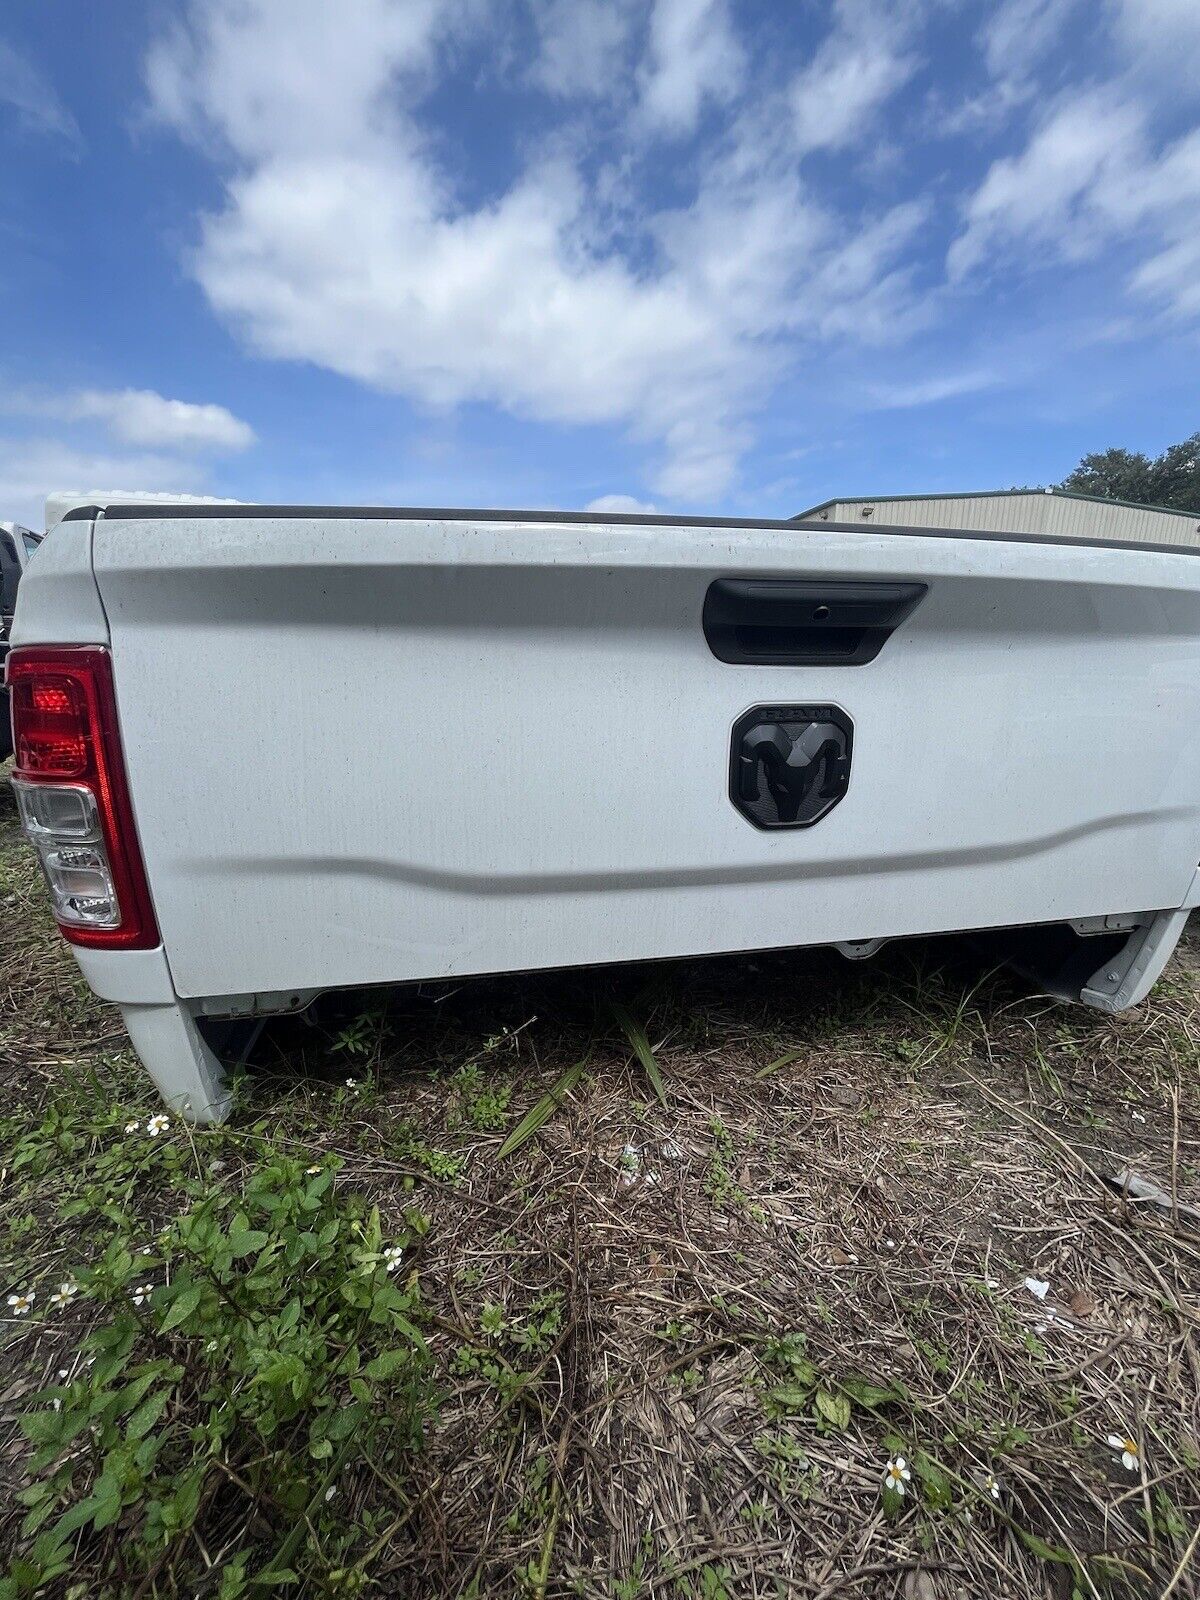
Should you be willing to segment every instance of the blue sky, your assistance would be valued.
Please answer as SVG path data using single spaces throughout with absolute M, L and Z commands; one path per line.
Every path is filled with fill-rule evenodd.
M 630 508 L 785 516 L 835 494 L 986 488 L 1057 480 L 1087 451 L 1117 443 L 1154 452 L 1200 427 L 1200 7 L 1195 0 L 835 0 L 343 0 L 7 1 L 0 23 L 0 513 L 37 521 L 43 494 L 59 487 L 196 492 L 259 500 Z

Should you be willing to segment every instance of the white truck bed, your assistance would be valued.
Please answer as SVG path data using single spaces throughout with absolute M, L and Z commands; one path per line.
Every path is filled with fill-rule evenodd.
M 95 644 L 109 647 L 129 791 L 161 944 L 153 950 L 80 949 L 81 967 L 98 992 L 117 1003 L 166 1098 L 199 1117 L 221 1114 L 220 1075 L 192 1019 L 291 1008 L 330 988 L 768 947 L 863 943 L 906 935 L 1047 923 L 1122 932 L 1077 996 L 1111 1010 L 1141 997 L 1168 956 L 1196 896 L 1200 846 L 1200 563 L 1192 552 L 873 527 L 493 512 L 133 504 L 73 510 L 47 540 L 21 586 L 13 646 Z M 738 721 L 757 708 L 794 730 L 799 713 L 838 714 L 852 735 L 847 782 L 814 825 L 764 827 L 736 803 Z M 706 595 L 723 579 L 750 596 L 751 659 L 720 660 L 704 624 Z M 845 596 L 880 588 L 918 597 L 880 640 L 874 659 L 854 660 Z

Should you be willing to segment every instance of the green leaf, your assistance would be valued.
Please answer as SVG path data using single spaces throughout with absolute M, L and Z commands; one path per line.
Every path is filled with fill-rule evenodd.
M 42 1445 L 55 1445 L 68 1443 L 68 1438 L 64 1436 L 67 1424 L 62 1413 L 47 1409 L 25 1413 L 18 1418 L 21 1431 L 32 1443 Z M 87 1424 L 87 1416 L 76 1418 L 75 1432 Z
M 235 1218 L 229 1234 L 229 1246 L 232 1256 L 236 1259 L 255 1253 L 264 1247 L 269 1239 L 267 1233 L 257 1230 L 250 1229 L 244 1218 Z
M 94 1528 L 99 1532 L 112 1525 L 118 1520 L 122 1509 L 122 1497 L 120 1485 L 116 1480 L 106 1480 L 103 1476 L 97 1485 L 96 1496 L 99 1502 L 92 1518 Z
M 909 1400 L 908 1391 L 902 1383 L 896 1381 L 881 1385 L 855 1375 L 850 1375 L 841 1381 L 840 1387 L 855 1402 L 867 1409 L 877 1409 L 887 1404 Z
M 586 1064 L 586 1059 L 569 1067 L 550 1091 L 543 1095 L 507 1137 L 497 1153 L 497 1161 L 513 1154 L 540 1130 L 550 1119 L 579 1082 Z
M 883 1510 L 888 1520 L 895 1520 L 902 1512 L 906 1504 L 905 1497 L 892 1488 L 884 1487 L 882 1491 Z
M 1064 1548 L 1051 1545 L 1032 1532 L 1013 1524 L 1014 1530 L 1020 1540 L 1030 1552 L 1049 1562 L 1066 1565 L 1078 1571 L 1078 1561 Z
M 137 1406 L 154 1383 L 166 1372 L 178 1374 L 179 1368 L 166 1368 L 160 1363 L 147 1369 L 141 1369 L 138 1376 L 122 1389 L 107 1396 L 100 1396 L 91 1408 L 93 1414 L 107 1413 L 110 1421 L 132 1411 Z
M 47 1569 L 45 1564 L 40 1562 L 36 1564 L 17 1557 L 13 1560 L 9 1569 L 9 1579 L 0 1579 L 0 1600 L 15 1600 L 19 1596 L 34 1594 L 52 1574 Z
M 41 1551 L 61 1545 L 69 1536 L 90 1522 L 99 1530 L 115 1521 L 121 1510 L 121 1495 L 119 1486 L 115 1480 L 101 1475 L 92 1493 L 68 1509 L 51 1530 L 36 1541 L 32 1553 L 37 1558 Z
M 823 1387 L 816 1391 L 815 1402 L 817 1415 L 831 1426 L 841 1431 L 849 1427 L 851 1416 L 851 1402 L 845 1395 L 831 1393 Z
M 924 1451 L 914 1451 L 911 1467 L 922 1489 L 923 1497 L 930 1509 L 947 1510 L 953 1503 L 953 1485 L 951 1480 L 938 1464 Z
M 178 1482 L 171 1503 L 175 1526 L 181 1529 L 191 1527 L 198 1512 L 202 1488 L 207 1471 L 207 1464 L 203 1463 Z
M 765 1079 L 798 1059 L 805 1053 L 801 1049 L 784 1054 L 757 1071 L 754 1075 L 756 1080 Z
M 340 1443 L 345 1440 L 362 1425 L 366 1413 L 364 1407 L 356 1403 L 344 1404 L 328 1421 L 328 1438 Z
M 609 1002 L 610 1013 L 624 1033 L 632 1050 L 641 1064 L 661 1104 L 667 1107 L 667 1099 L 661 1069 L 653 1053 L 645 1030 L 637 1024 L 624 1007 L 615 1002 Z
M 390 1378 L 398 1371 L 410 1365 L 412 1360 L 412 1349 L 392 1349 L 382 1353 L 366 1364 L 363 1370 L 364 1376 L 376 1380 L 384 1380 Z
M 204 1285 L 192 1285 L 183 1289 L 173 1301 L 161 1325 L 161 1331 L 166 1332 L 180 1325 L 196 1311 L 200 1304 L 204 1293 Z
M 171 1396 L 171 1390 L 163 1389 L 145 1398 L 130 1417 L 126 1425 L 126 1437 L 131 1440 L 141 1439 L 154 1427 Z
M 790 1410 L 799 1410 L 806 1409 L 812 1395 L 812 1387 L 797 1383 L 780 1385 L 770 1390 L 770 1399 L 783 1408 Z

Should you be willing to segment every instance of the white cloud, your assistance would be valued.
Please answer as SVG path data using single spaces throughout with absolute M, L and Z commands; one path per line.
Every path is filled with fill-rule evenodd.
M 622 59 L 633 21 L 630 6 L 622 0 L 535 0 L 533 11 L 540 49 L 529 74 L 535 83 L 554 95 L 610 96 L 622 69 Z
M 206 485 L 207 470 L 195 457 L 244 449 L 255 441 L 252 429 L 222 406 L 170 400 L 152 391 L 91 389 L 59 395 L 0 390 L 0 412 L 31 419 L 78 425 L 96 424 L 118 448 L 97 447 L 86 435 L 96 433 L 95 427 L 75 426 L 80 438 L 0 436 L 0 512 L 40 527 L 46 495 L 60 490 L 132 493 L 200 493 Z
M 1037 245 L 1070 259 L 1081 259 L 1092 253 L 1104 230 L 1099 226 L 1109 198 L 1126 185 L 1142 139 L 1142 118 L 1135 105 L 1114 103 L 1104 91 L 1090 91 L 1058 101 L 1035 130 L 1023 152 L 996 161 L 965 207 L 965 226 L 949 251 L 948 266 L 952 278 L 959 278 L 1014 241 Z
M 655 486 L 664 495 L 702 501 L 728 486 L 749 436 L 746 418 L 803 342 L 820 337 L 889 337 L 910 311 L 908 277 L 896 264 L 911 242 L 916 209 L 902 206 L 882 218 L 832 217 L 806 193 L 771 97 L 747 91 L 756 113 L 734 114 L 707 145 L 694 200 L 664 214 L 625 198 L 614 208 L 600 203 L 606 174 L 591 178 L 565 145 L 544 142 L 507 187 L 470 207 L 417 119 L 437 72 L 439 50 L 477 16 L 465 0 L 366 0 L 335 9 L 318 0 L 210 0 L 152 50 L 146 73 L 154 107 L 163 120 L 217 155 L 226 174 L 224 205 L 202 219 L 192 269 L 214 309 L 263 355 L 303 360 L 436 407 L 481 400 L 534 419 L 621 426 L 665 451 Z M 731 92 L 742 64 L 722 5 L 660 0 L 653 17 L 643 113 L 676 130 Z M 654 161 L 653 147 L 633 147 L 628 160 Z
M 919 62 L 909 47 L 909 36 L 917 14 L 907 8 L 887 7 L 870 0 L 839 0 L 834 8 L 835 24 L 808 65 L 795 77 L 789 93 L 797 143 L 801 153 L 819 149 L 838 149 L 866 141 L 876 112 L 911 78 Z
M 1091 260 L 1117 241 L 1140 248 L 1145 258 L 1130 278 L 1130 287 L 1179 317 L 1197 310 L 1194 270 L 1200 226 L 1200 129 L 1169 143 L 1155 141 L 1145 110 L 1134 98 L 1121 98 L 1117 86 L 1109 85 L 1063 97 L 1050 108 L 1019 155 L 995 162 L 965 207 L 965 226 L 949 249 L 948 270 L 957 279 L 1019 249 L 1073 262 Z
M 381 149 L 400 113 L 391 111 L 383 95 L 403 68 L 412 75 L 430 67 L 435 39 L 461 25 L 470 8 L 470 0 L 356 0 L 347 6 L 312 0 L 192 0 L 193 32 L 180 21 L 147 53 L 146 74 L 152 106 L 164 120 L 199 137 L 217 134 L 241 160 L 289 157 L 297 160 L 359 148 L 365 138 Z
M 642 117 L 651 125 L 671 135 L 686 135 L 695 128 L 706 102 L 724 103 L 734 98 L 740 86 L 745 68 L 744 53 L 732 27 L 726 0 L 653 0 L 648 56 L 639 75 Z
M 249 425 L 218 404 L 199 404 L 166 398 L 153 391 L 126 389 L 113 391 L 83 390 L 61 401 L 62 414 L 69 419 L 95 419 L 103 422 L 112 436 L 123 443 L 144 447 L 164 447 L 182 450 L 239 451 L 255 443 L 255 434 Z
M 1195 0 L 1109 0 L 1116 45 L 1121 56 L 1128 59 L 1137 75 L 1149 77 L 1160 89 L 1165 77 L 1174 96 L 1183 90 L 1191 99 L 1200 94 L 1200 76 L 1195 68 L 1200 52 L 1200 7 Z
M 982 28 L 981 35 L 986 64 L 991 77 L 1001 81 L 1027 81 L 1034 66 L 1058 40 L 1077 0 L 1004 0 L 994 10 Z
M 33 133 L 59 136 L 77 148 L 82 142 L 77 123 L 45 76 L 25 57 L 4 39 L 0 39 L 0 106 L 6 105 L 14 109 L 22 126 Z
M 196 464 L 156 453 L 111 453 L 77 448 L 54 438 L 0 437 L 0 505 L 6 518 L 15 519 L 32 528 L 42 528 L 46 495 L 59 490 L 121 492 L 198 493 L 205 487 L 205 471 Z
M 1131 288 L 1163 306 L 1179 319 L 1200 316 L 1200 129 L 1179 140 L 1133 175 L 1122 198 L 1118 219 L 1128 228 L 1148 227 L 1150 236 L 1157 229 L 1159 248 L 1142 263 L 1131 278 Z
M 942 87 L 930 98 L 934 127 L 943 138 L 991 131 L 1005 123 L 1015 111 L 1048 90 L 1044 80 L 1038 81 L 1053 48 L 1057 46 L 1079 0 L 1000 0 L 978 31 L 977 40 L 989 79 L 985 88 L 957 100 Z
M 994 387 L 1000 380 L 996 373 L 985 369 L 955 373 L 947 373 L 926 378 L 871 386 L 868 391 L 871 404 L 882 410 L 915 408 L 933 404 L 975 393 Z
M 584 509 L 589 512 L 621 514 L 656 514 L 656 506 L 652 503 L 643 501 L 627 494 L 616 493 L 603 495 L 590 501 Z

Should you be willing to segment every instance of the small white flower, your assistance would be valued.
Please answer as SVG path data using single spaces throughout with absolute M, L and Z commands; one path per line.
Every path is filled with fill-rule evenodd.
M 139 1131 L 141 1125 L 139 1120 L 134 1119 L 127 1122 L 124 1126 L 124 1133 L 127 1135 L 133 1134 Z
M 345 1079 L 345 1086 L 352 1090 L 356 1089 L 358 1086 L 358 1080 L 352 1076 Z
M 1001 1498 L 1001 1486 L 1000 1481 L 994 1473 L 988 1472 L 985 1477 L 984 1484 L 985 1490 L 993 1500 L 998 1502 Z
M 56 1412 L 61 1411 L 62 1402 L 60 1398 L 54 1397 L 51 1401 L 52 1409 Z
M 35 1297 L 35 1292 L 33 1290 L 13 1293 L 7 1295 L 7 1305 L 11 1310 L 14 1317 L 25 1315 L 30 1311 Z
M 1134 1109 L 1131 1113 L 1132 1119 L 1138 1122 L 1145 1123 L 1146 1119 L 1144 1115 Z
M 55 1290 L 49 1297 L 50 1304 L 57 1307 L 67 1306 L 78 1292 L 77 1285 L 71 1281 L 61 1282 L 56 1292 Z
M 325 1491 L 324 1496 L 324 1500 L 327 1502 L 331 1501 L 335 1496 L 337 1492 L 336 1485 L 330 1484 Z
M 885 1474 L 884 1487 L 903 1497 L 906 1492 L 906 1486 L 911 1480 L 911 1472 L 903 1456 L 898 1456 L 889 1460 Z
M 147 1301 L 153 1292 L 154 1286 L 152 1283 L 146 1283 L 135 1288 L 133 1295 L 133 1302 L 136 1306 L 140 1306 Z
M 1140 1465 L 1140 1452 L 1137 1442 L 1130 1437 L 1114 1434 L 1110 1434 L 1107 1439 L 1108 1446 L 1120 1454 L 1122 1465 L 1130 1472 L 1138 1472 Z
M 159 1114 L 150 1118 L 146 1125 L 146 1130 L 152 1137 L 156 1137 L 161 1133 L 169 1131 L 170 1125 L 170 1120 L 168 1116 Z
M 69 1369 L 65 1368 L 62 1368 L 58 1370 L 57 1376 L 61 1379 L 65 1380 L 69 1379 L 70 1375 Z
M 152 1254 L 152 1250 L 150 1246 L 141 1247 L 140 1254 L 143 1256 L 149 1256 Z
M 306 1168 L 306 1175 L 312 1176 L 320 1174 L 322 1170 L 321 1164 L 313 1164 Z
M 402 1247 L 398 1245 L 391 1245 L 384 1250 L 383 1255 L 386 1271 L 390 1273 L 400 1266 L 404 1252 Z

